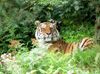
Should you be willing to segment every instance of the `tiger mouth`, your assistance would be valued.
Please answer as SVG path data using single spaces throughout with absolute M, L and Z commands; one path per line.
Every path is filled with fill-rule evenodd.
M 45 38 L 44 36 L 44 40 L 45 42 L 49 42 L 53 41 L 53 38 Z
M 60 38 L 54 37 L 44 37 L 44 41 L 47 43 L 55 41 L 56 41 Z

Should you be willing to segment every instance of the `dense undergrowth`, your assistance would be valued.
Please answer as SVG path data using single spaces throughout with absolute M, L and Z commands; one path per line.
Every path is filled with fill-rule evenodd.
M 16 50 L 17 48 L 17 53 L 13 54 L 16 59 L 16 61 L 7 61 L 7 59 L 5 64 L 0 64 L 0 74 L 99 74 L 100 72 L 100 62 L 99 64 L 100 58 L 100 46 L 96 45 L 95 45 L 92 47 L 85 50 L 87 51 L 80 52 L 82 51 L 78 51 L 71 55 L 61 53 L 45 52 L 45 49 L 41 48 L 34 48 L 34 47 L 29 51 L 28 47 L 22 46 L 21 45 L 16 48 L 11 48 L 11 50 Z M 70 27 L 65 28 L 63 27 L 61 31 L 61 35 L 66 42 L 70 42 L 79 41 L 84 37 L 90 36 L 88 37 L 93 37 L 93 31 L 94 31 L 92 26 L 86 26 L 88 25 L 84 26 L 82 24 L 79 28 L 75 29 L 78 26 L 73 25 L 71 29 Z
M 91 48 L 86 50 L 87 51 L 82 52 L 78 51 L 72 55 L 69 55 L 60 53 L 56 53 L 50 52 L 46 53 L 42 51 L 44 49 L 38 48 L 32 49 L 31 51 L 27 51 L 21 52 L 22 51 L 18 52 L 15 56 L 16 58 L 16 62 L 6 61 L 6 64 L 1 65 L 0 63 L 0 74 L 59 74 L 57 73 L 62 74 L 74 74 L 72 73 L 77 74 L 99 74 L 100 72 L 100 49 L 99 51 L 100 46 L 95 46 Z M 27 48 L 23 48 L 25 47 L 22 48 L 27 50 Z M 41 56 L 40 54 L 41 52 Z

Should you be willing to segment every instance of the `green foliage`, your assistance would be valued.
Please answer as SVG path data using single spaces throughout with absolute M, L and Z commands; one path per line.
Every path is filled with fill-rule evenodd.
M 53 19 L 59 21 L 57 22 L 61 22 L 60 26 L 58 25 L 61 30 L 60 32 L 62 37 L 64 40 L 69 42 L 78 41 L 84 37 L 89 36 L 89 37 L 93 37 L 93 33 L 94 31 L 93 26 L 95 18 L 95 8 L 100 2 L 99 3 L 100 0 L 75 0 L 0 0 L 0 54 L 11 51 L 17 51 L 17 53 L 13 55 L 16 57 L 16 62 L 6 62 L 6 66 L 5 64 L 1 64 L 1 57 L 0 60 L 0 74 L 30 74 L 30 72 L 38 74 L 55 74 L 59 73 L 64 74 L 68 73 L 81 74 L 99 74 L 100 72 L 100 62 L 99 64 L 100 58 L 100 51 L 98 51 L 100 48 L 100 47 L 96 47 L 90 48 L 90 50 L 83 52 L 79 52 L 74 55 L 71 56 L 62 54 L 62 53 L 46 53 L 45 54 L 44 49 L 38 48 L 32 49 L 31 51 L 27 51 L 32 48 L 31 45 L 31 38 L 34 37 L 35 28 L 34 21 L 37 20 L 46 21 L 52 18 Z M 23 44 L 16 48 L 8 48 L 9 41 L 14 39 L 18 39 Z M 42 56 L 41 54 L 42 52 Z
M 8 51 L 8 45 L 10 40 L 15 39 L 20 39 L 23 44 L 24 42 L 25 46 L 29 47 L 30 50 L 31 46 L 31 41 L 30 41 L 32 37 L 34 37 L 35 28 L 34 21 L 37 20 L 46 21 L 52 18 L 53 19 L 59 21 L 57 22 L 61 21 L 62 22 L 60 26 L 62 29 L 68 25 L 69 27 L 73 26 L 68 24 L 72 23 L 72 22 L 80 24 L 84 22 L 92 22 L 96 19 L 94 19 L 95 15 L 95 6 L 92 1 L 88 0 L 9 0 L 1 0 L 0 3 L 0 54 Z M 76 32 L 79 33 L 81 32 Z M 62 31 L 64 31 L 63 29 Z M 67 22 L 68 21 L 70 22 Z
M 98 57 L 98 54 L 100 54 L 100 49 L 99 51 L 100 46 L 95 46 L 95 47 L 87 49 L 87 51 L 82 52 L 78 51 L 78 52 L 72 55 L 70 55 L 59 53 L 47 52 L 45 53 L 43 49 L 39 48 L 32 49 L 31 51 L 26 51 L 22 52 L 20 51 L 15 55 L 16 59 L 16 62 L 6 62 L 6 65 L 2 65 L 0 70 L 2 73 L 6 72 L 8 74 L 8 73 L 13 74 L 29 74 L 33 73 L 38 74 L 47 74 L 47 73 L 51 74 L 55 74 L 59 73 L 64 74 L 68 73 L 71 74 L 69 73 L 82 74 L 99 74 L 100 72 L 100 63 L 99 65 L 100 57 L 99 59 L 100 55 Z M 36 50 L 41 50 L 37 52 Z M 25 47 L 24 49 L 26 49 Z
M 76 25 L 73 22 L 72 23 L 66 22 L 67 23 L 70 23 L 66 25 L 63 25 L 64 27 L 61 28 L 61 32 L 60 33 L 61 33 L 61 36 L 66 42 L 75 42 L 75 41 L 79 41 L 82 40 L 82 38 L 84 38 L 84 37 L 93 37 L 94 36 L 94 32 L 95 32 L 94 27 L 92 24 L 89 23 L 86 23 L 85 25 L 84 24 L 82 24 L 79 26 L 79 24 Z M 66 26 L 66 27 L 65 27 Z

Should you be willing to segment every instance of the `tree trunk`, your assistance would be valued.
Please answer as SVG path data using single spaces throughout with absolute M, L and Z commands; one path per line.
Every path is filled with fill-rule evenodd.
M 95 39 L 96 43 L 100 45 L 100 5 L 97 5 L 96 8 L 96 17 L 95 30 Z

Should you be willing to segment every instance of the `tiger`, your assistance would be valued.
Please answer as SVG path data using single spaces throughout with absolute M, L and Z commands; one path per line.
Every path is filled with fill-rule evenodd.
M 50 45 L 48 46 L 48 50 L 51 51 L 58 52 L 71 53 L 77 50 L 78 49 L 80 49 L 82 51 L 86 48 L 92 45 L 93 43 L 93 39 L 88 37 L 83 38 L 82 41 L 78 42 L 74 42 L 70 43 L 64 41 L 60 36 L 60 34 L 58 30 L 57 29 L 57 22 L 53 20 L 49 20 L 51 21 L 43 22 L 39 21 L 35 21 L 36 28 L 35 35 L 35 37 L 36 39 L 37 40 L 32 39 L 33 45 L 35 41 L 36 41 L 37 45 L 39 46 L 40 44 L 40 47 L 46 46 L 48 45 L 44 45 L 46 44 Z
M 50 22 L 45 22 L 41 23 L 40 21 L 35 21 L 35 25 L 37 26 L 35 34 L 35 36 L 38 42 L 41 42 L 46 43 L 59 40 L 60 36 L 60 35 L 56 27 L 56 22 L 51 21 L 53 22 L 52 23 Z

